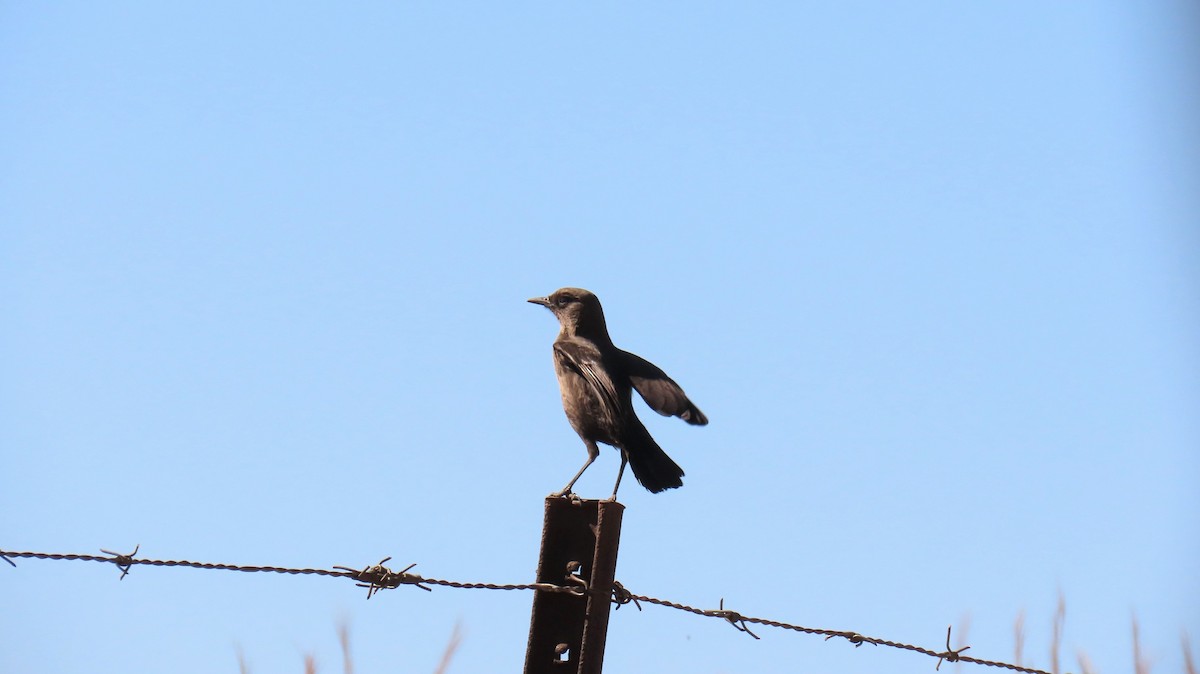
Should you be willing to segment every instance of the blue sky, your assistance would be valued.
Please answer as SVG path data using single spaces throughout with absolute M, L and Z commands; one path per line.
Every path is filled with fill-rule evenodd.
M 687 472 L 683 489 L 653 496 L 628 481 L 618 578 L 634 592 L 757 616 L 938 647 L 948 624 L 966 625 L 973 656 L 1011 661 L 1014 619 L 1026 615 L 1026 664 L 1047 668 L 1051 617 L 1060 590 L 1067 602 L 1064 668 L 1078 673 L 1077 651 L 1106 674 L 1132 670 L 1131 615 L 1156 672 L 1183 672 L 1180 632 L 1200 640 L 1200 420 L 1200 154 L 1196 11 L 1182 3 L 705 3 L 607 4 L 549 3 L 153 4 L 72 2 L 0 8 L 0 127 L 0 549 L 60 552 L 140 549 L 146 558 L 313 567 L 364 566 L 391 554 L 394 566 L 450 580 L 515 583 L 533 580 L 544 496 L 563 485 L 586 455 L 562 414 L 550 362 L 554 318 L 524 299 L 574 284 L 601 297 L 615 342 L 663 366 L 712 420 L 698 429 L 639 408 L 652 433 Z M 346 581 L 138 567 L 122 582 L 108 566 L 18 559 L 18 569 L 0 568 L 0 671 L 236 672 L 239 647 L 254 672 L 298 672 L 307 653 L 326 671 L 341 671 L 336 625 L 348 623 L 358 672 L 432 672 L 456 623 L 464 635 L 450 672 L 517 671 L 523 660 L 531 594 L 401 588 L 370 600 Z M 926 658 L 761 628 L 756 642 L 718 622 L 650 606 L 613 616 L 606 663 L 611 672 L 929 672 Z M 576 487 L 586 497 L 606 497 L 618 460 L 609 448 Z

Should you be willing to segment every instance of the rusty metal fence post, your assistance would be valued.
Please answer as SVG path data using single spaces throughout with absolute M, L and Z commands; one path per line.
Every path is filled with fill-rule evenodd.
M 536 582 L 589 590 L 585 595 L 557 592 L 535 591 L 524 673 L 529 674 L 601 674 L 624 505 L 613 501 L 579 500 L 551 496 L 546 499 L 544 526 Z

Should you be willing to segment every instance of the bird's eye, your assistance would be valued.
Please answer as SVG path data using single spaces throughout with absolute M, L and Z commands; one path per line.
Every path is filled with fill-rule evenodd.
M 554 304 L 558 306 L 564 306 L 570 302 L 570 298 L 564 295 L 563 296 L 559 296 L 553 299 Z

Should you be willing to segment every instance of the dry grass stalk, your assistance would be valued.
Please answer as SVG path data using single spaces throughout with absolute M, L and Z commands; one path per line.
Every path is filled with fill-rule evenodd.
M 456 650 L 460 644 L 461 640 L 461 624 L 456 622 L 440 662 L 434 674 L 445 674 Z
M 1060 655 L 1062 635 L 1065 618 L 1065 598 L 1060 590 L 1052 627 L 1051 656 L 1051 670 L 1052 674 L 1060 674 Z
M 1025 611 L 1022 609 L 1015 620 L 1014 625 L 1014 664 L 1018 666 L 1023 666 L 1023 654 L 1025 642 Z
M 971 624 L 971 617 L 969 613 L 964 613 L 960 619 L 959 628 L 956 634 L 957 636 L 956 640 L 957 644 L 956 648 L 960 649 L 968 645 L 969 641 L 969 635 Z M 962 661 L 955 661 L 955 672 L 961 671 Z
M 353 664 L 350 652 L 350 644 L 348 624 L 344 619 L 338 626 L 338 636 L 343 655 L 343 664 L 344 674 L 353 674 Z
M 1195 663 L 1193 659 L 1189 637 L 1186 631 L 1182 633 L 1181 638 L 1186 674 L 1197 674 Z
M 1083 651 L 1081 650 L 1077 652 L 1077 659 L 1080 669 L 1081 674 L 1097 674 L 1097 673 L 1088 655 Z
M 1132 635 L 1134 664 L 1135 674 L 1150 674 L 1150 664 L 1145 658 L 1141 648 L 1139 624 L 1135 614 L 1132 618 Z

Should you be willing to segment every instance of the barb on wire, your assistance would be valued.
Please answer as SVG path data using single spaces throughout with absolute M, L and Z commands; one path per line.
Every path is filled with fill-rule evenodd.
M 940 666 L 944 660 L 948 662 L 958 662 L 960 659 L 960 653 L 970 648 L 970 646 L 965 646 L 957 650 L 952 649 L 950 645 L 951 627 L 948 626 L 946 638 L 946 651 L 938 654 L 938 662 L 935 671 L 940 670 Z
M 825 641 L 837 637 L 845 638 L 856 647 L 860 647 L 864 643 L 869 643 L 876 646 L 880 645 L 876 641 L 855 632 L 842 632 L 830 634 L 825 637 Z
M 706 614 L 724 618 L 736 629 L 741 632 L 748 634 L 756 640 L 761 639 L 745 625 L 746 619 L 738 613 L 731 610 L 725 610 L 723 604 L 723 598 L 720 598 L 719 610 L 706 612 Z
M 401 571 L 395 572 L 384 566 L 392 557 L 385 558 L 377 564 L 360 569 L 338 566 L 326 569 L 255 566 L 135 558 L 139 547 L 127 555 L 103 550 L 104 556 L 98 555 L 9 551 L 0 549 L 0 558 L 16 567 L 13 558 L 86 561 L 116 564 L 122 570 L 122 580 L 133 565 L 144 565 L 249 572 L 260 572 L 349 578 L 368 590 L 368 599 L 382 589 L 393 589 L 403 585 L 413 585 L 427 591 L 432 591 L 431 585 L 464 589 L 527 590 L 585 595 L 590 591 L 585 580 L 575 575 L 576 566 L 567 566 L 573 584 L 561 586 L 547 583 L 511 584 L 472 583 L 423 577 L 409 572 L 416 564 L 411 564 Z M 633 601 L 640 611 L 644 602 L 708 617 L 720 618 L 756 639 L 761 638 L 749 629 L 749 624 L 757 624 L 801 633 L 824 636 L 826 640 L 836 637 L 845 639 L 857 648 L 866 643 L 920 653 L 937 659 L 936 672 L 943 662 L 963 662 L 1005 669 L 1026 674 L 1051 674 L 1047 671 L 1002 662 L 979 659 L 961 654 L 970 646 L 952 649 L 950 645 L 951 630 L 947 630 L 945 651 L 937 651 L 909 644 L 866 636 L 856 632 L 813 628 L 762 618 L 748 616 L 724 607 L 723 597 L 717 610 L 703 609 L 650 596 L 634 594 L 615 580 L 611 589 L 611 600 L 618 608 Z
M 133 552 L 127 555 L 103 549 L 100 550 L 101 552 L 112 556 L 111 560 L 122 572 L 118 580 L 123 580 L 129 573 L 130 569 L 135 562 L 134 557 L 138 552 L 140 548 L 140 544 L 136 544 Z
M 389 556 L 381 560 L 378 564 L 366 567 L 360 570 L 342 566 L 334 566 L 333 568 L 347 572 L 348 576 L 358 581 L 357 586 L 368 588 L 368 600 L 381 589 L 394 589 L 403 584 L 413 585 L 428 592 L 433 590 L 424 584 L 425 580 L 417 574 L 409 574 L 408 571 L 415 567 L 415 562 L 396 574 L 383 565 L 393 558 Z

